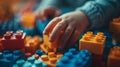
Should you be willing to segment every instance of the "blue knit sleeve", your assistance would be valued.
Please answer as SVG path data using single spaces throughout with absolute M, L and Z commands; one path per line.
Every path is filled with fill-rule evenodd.
M 93 1 L 89 1 L 84 5 L 81 7 L 77 8 L 77 10 L 80 10 L 84 12 L 87 16 L 90 22 L 90 24 L 89 28 L 92 29 L 97 29 L 102 28 L 108 25 L 110 21 L 110 19 L 114 18 L 115 17 L 120 16 L 120 0 L 97 0 Z

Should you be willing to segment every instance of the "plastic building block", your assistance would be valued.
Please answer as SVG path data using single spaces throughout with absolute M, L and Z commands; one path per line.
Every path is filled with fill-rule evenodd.
M 0 66 L 3 67 L 12 67 L 12 66 L 16 60 L 20 59 L 24 59 L 24 55 L 20 50 L 16 50 L 12 52 L 9 50 L 4 50 L 4 51 L 0 53 Z
M 42 39 L 38 36 L 34 36 L 34 37 L 27 36 L 25 40 L 26 44 L 25 42 L 25 52 L 29 52 L 33 53 L 38 49 L 40 44 L 42 43 Z
M 120 17 L 118 18 L 114 18 L 112 22 L 110 24 L 110 32 L 112 32 L 113 38 L 120 42 L 120 35 L 119 37 L 120 31 Z M 116 33 L 116 31 L 117 31 L 117 32 Z
M 8 31 L 7 33 L 6 31 L 6 35 L 5 33 L 2 39 L 0 39 L 2 43 L 3 48 L 6 49 L 13 50 L 17 49 L 21 49 L 24 48 L 24 43 L 25 45 L 24 41 L 26 36 L 25 32 L 24 34 L 23 31 L 18 31 L 15 33 L 11 32 L 13 31 Z
M 31 12 L 28 12 L 24 14 L 21 18 L 22 25 L 26 28 L 34 28 L 35 26 L 36 19 L 36 15 L 35 14 Z
M 90 51 L 92 53 L 98 55 L 102 55 L 104 50 L 106 38 L 107 37 L 103 34 L 105 33 L 99 32 L 98 31 L 97 35 L 94 35 L 93 32 L 86 32 L 88 33 L 84 34 L 82 38 L 80 39 L 79 44 L 79 50 L 86 49 Z
M 47 65 L 40 60 L 36 60 L 35 57 L 31 56 L 33 57 L 29 57 L 26 61 L 22 59 L 15 62 L 17 63 L 12 66 L 14 67 L 47 67 Z
M 44 40 L 43 44 L 40 45 L 40 47 L 43 51 L 47 53 L 50 52 L 56 52 L 56 47 L 55 49 L 56 46 L 54 46 L 55 45 L 57 44 L 54 43 L 54 44 L 49 41 L 49 36 L 47 35 L 43 35 L 43 40 Z M 54 47 L 52 47 L 49 45 L 54 45 L 52 46 Z
M 120 17 L 118 18 L 114 18 L 112 22 L 110 24 L 110 31 L 115 33 L 120 33 Z M 117 31 L 118 32 L 116 32 L 116 31 Z
M 88 50 L 84 50 L 78 51 L 76 49 L 72 48 L 70 49 L 69 50 L 69 51 L 64 54 L 64 56 L 60 58 L 60 60 L 56 63 L 56 67 L 91 67 L 91 52 L 90 54 Z
M 41 45 L 40 46 L 41 49 L 47 53 L 48 52 L 56 52 L 57 50 L 57 48 L 61 47 L 57 45 L 59 44 L 57 44 L 59 40 L 60 36 L 56 38 L 54 42 L 50 42 L 49 39 L 50 34 L 44 34 L 43 37 L 43 44 Z M 61 36 L 63 33 L 63 31 L 61 31 Z
M 120 67 L 120 62 L 119 64 L 120 60 L 120 47 L 116 46 L 112 48 L 111 47 L 110 55 L 109 53 L 108 60 L 108 67 Z
M 54 52 L 49 52 L 48 55 L 42 55 L 39 60 L 41 60 L 45 63 L 50 67 L 55 67 L 56 66 L 56 62 L 64 55 L 61 53 L 57 53 L 57 54 Z

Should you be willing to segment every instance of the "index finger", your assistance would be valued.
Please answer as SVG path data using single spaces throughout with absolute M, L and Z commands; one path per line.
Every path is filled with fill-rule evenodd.
M 49 22 L 48 24 L 45 28 L 43 32 L 43 34 L 49 34 L 58 22 L 61 21 L 61 18 L 57 17 L 51 21 L 50 20 L 50 24 Z

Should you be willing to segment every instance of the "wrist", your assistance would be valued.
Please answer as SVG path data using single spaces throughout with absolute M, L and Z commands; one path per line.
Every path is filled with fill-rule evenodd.
M 90 22 L 87 15 L 83 12 L 79 10 L 78 10 L 74 12 L 78 12 L 76 13 L 82 16 L 82 18 L 83 22 L 86 27 L 88 27 L 90 24 Z

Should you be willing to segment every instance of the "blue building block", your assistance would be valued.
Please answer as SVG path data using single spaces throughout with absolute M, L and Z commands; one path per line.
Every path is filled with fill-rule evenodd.
M 43 35 L 43 32 L 46 26 L 52 19 L 53 18 L 48 18 L 48 19 L 44 21 L 38 20 L 36 23 L 36 27 L 38 31 L 41 36 Z
M 91 61 L 92 63 L 91 58 L 91 52 L 90 54 L 88 50 L 84 50 L 78 51 L 76 49 L 72 48 L 73 49 L 69 49 L 69 51 L 65 53 L 63 57 L 60 58 L 60 59 L 56 64 L 57 67 L 67 67 L 65 66 L 72 67 L 91 67 Z
M 36 50 L 35 54 L 39 55 L 40 56 L 45 54 L 42 50 L 38 49 L 39 50 Z
M 17 61 L 16 64 L 13 65 L 13 67 L 47 67 L 47 64 L 44 63 L 40 60 L 36 60 L 35 57 L 31 56 L 33 57 L 29 57 L 26 61 L 22 59 Z
M 12 52 L 9 50 L 4 50 L 4 51 L 0 53 L 0 67 L 12 67 L 12 66 L 15 62 L 16 60 L 20 59 L 24 59 L 24 55 L 20 50 L 16 50 Z

